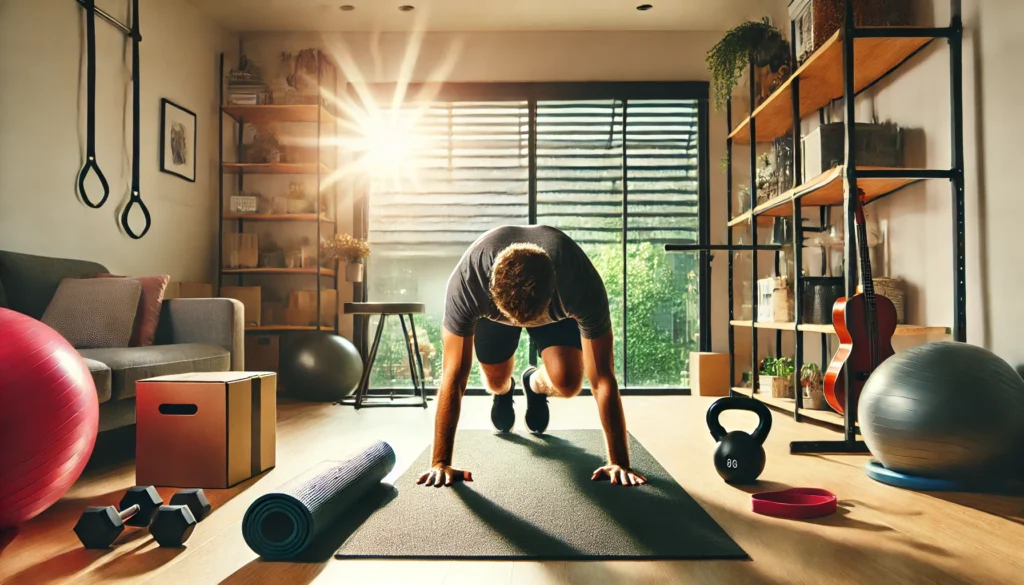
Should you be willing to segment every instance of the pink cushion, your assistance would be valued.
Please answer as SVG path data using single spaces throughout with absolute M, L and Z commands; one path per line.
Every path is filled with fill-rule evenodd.
M 142 293 L 139 300 L 138 310 L 132 335 L 129 345 L 132 347 L 153 346 L 158 326 L 165 292 L 169 282 L 169 275 L 130 277 L 101 273 L 93 276 L 97 278 L 130 278 L 140 282 Z

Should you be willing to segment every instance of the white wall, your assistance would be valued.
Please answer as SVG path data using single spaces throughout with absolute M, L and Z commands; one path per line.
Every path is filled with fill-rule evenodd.
M 154 219 L 151 231 L 139 242 L 120 232 L 119 209 L 126 200 L 131 177 L 131 46 L 120 32 L 98 17 L 96 23 L 97 88 L 96 93 L 97 158 L 112 189 L 109 201 L 96 211 L 77 200 L 75 186 L 85 147 L 85 39 L 84 10 L 73 0 L 7 0 L 0 3 L 0 249 L 97 261 L 117 273 L 138 274 L 168 273 L 175 280 L 214 282 L 216 271 L 218 54 L 236 48 L 238 40 L 182 0 L 142 0 L 140 8 L 141 42 L 141 193 Z M 198 115 L 197 176 L 194 184 L 158 170 L 160 99 L 165 97 Z M 99 0 L 97 5 L 126 23 L 127 1 Z

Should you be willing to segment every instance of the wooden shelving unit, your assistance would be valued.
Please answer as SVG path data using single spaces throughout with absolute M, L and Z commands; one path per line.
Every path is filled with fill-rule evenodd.
M 291 104 L 229 105 L 224 94 L 227 69 L 221 56 L 221 114 L 219 124 L 221 148 L 220 155 L 220 226 L 222 247 L 224 232 L 255 232 L 261 235 L 285 233 L 290 240 L 281 242 L 287 248 L 296 248 L 304 237 L 314 248 L 313 268 L 256 267 L 252 268 L 222 268 L 218 288 L 225 283 L 240 286 L 251 284 L 246 279 L 256 281 L 263 288 L 261 302 L 268 302 L 267 290 L 275 289 L 280 296 L 271 300 L 285 302 L 293 291 L 304 289 L 316 292 L 316 313 L 320 315 L 325 291 L 337 289 L 338 280 L 336 270 L 322 267 L 319 241 L 336 233 L 338 207 L 337 186 L 323 180 L 334 171 L 337 149 L 333 144 L 338 132 L 338 119 L 333 111 L 329 96 L 337 94 L 337 69 L 323 53 L 317 52 L 316 94 L 309 104 Z M 242 162 L 246 124 L 267 124 L 275 126 L 280 133 L 292 132 L 292 127 L 279 128 L 278 124 L 302 124 L 315 126 L 315 134 L 303 134 L 304 138 L 315 136 L 315 146 L 298 148 L 306 162 L 274 162 L 258 163 Z M 237 213 L 227 211 L 228 196 L 261 190 L 266 184 L 279 191 L 274 196 L 285 196 L 280 178 L 275 183 L 260 177 L 265 175 L 294 175 L 295 179 L 286 179 L 284 183 L 302 181 L 314 209 L 312 213 L 294 214 Z M 247 333 L 270 335 L 304 331 L 337 330 L 337 319 L 332 326 L 289 325 L 280 323 L 264 323 L 244 328 Z M 304 224 L 281 231 L 284 223 Z M 270 280 L 295 276 L 303 278 L 290 280 Z M 251 224 L 263 224 L 258 228 L 252 228 Z M 286 145 L 285 160 L 290 151 Z
M 759 329 L 775 330 L 775 356 L 782 356 L 783 331 L 792 331 L 795 368 L 798 373 L 803 365 L 805 333 L 821 334 L 823 363 L 832 358 L 827 349 L 830 335 L 836 335 L 833 325 L 802 323 L 801 304 L 797 298 L 794 322 L 760 322 L 735 319 L 734 262 L 736 252 L 750 252 L 751 310 L 758 315 L 757 279 L 767 275 L 759 264 L 760 252 L 786 249 L 793 257 L 793 289 L 799 292 L 803 271 L 802 253 L 804 236 L 803 209 L 816 208 L 822 230 L 830 219 L 826 208 L 838 208 L 844 229 L 845 294 L 853 295 L 859 282 L 853 220 L 858 191 L 869 204 L 917 181 L 929 179 L 949 180 L 953 197 L 953 326 L 898 325 L 895 335 L 903 337 L 951 334 L 956 341 L 966 340 L 964 245 L 964 177 L 962 73 L 962 26 L 959 0 L 951 0 L 950 25 L 942 28 L 902 27 L 855 27 L 852 2 L 846 2 L 843 23 L 839 31 L 814 52 L 781 87 L 755 108 L 755 86 L 749 82 L 750 113 L 733 127 L 731 100 L 727 108 L 727 151 L 726 212 L 729 283 L 729 336 L 730 372 L 735 375 L 735 329 L 750 330 L 752 388 L 732 388 L 732 393 L 754 397 L 791 414 L 798 422 L 805 418 L 841 426 L 844 436 L 842 441 L 791 442 L 791 452 L 808 453 L 816 452 L 847 453 L 866 452 L 865 444 L 857 439 L 856 415 L 847 405 L 845 417 L 834 412 L 804 409 L 799 391 L 794 399 L 777 399 L 758 393 L 759 336 L 753 333 Z M 895 71 L 913 55 L 937 38 L 948 42 L 950 62 L 949 88 L 952 161 L 949 169 L 880 168 L 857 165 L 853 144 L 857 144 L 855 97 L 860 92 Z M 792 188 L 733 217 L 733 145 L 749 145 L 750 178 L 757 175 L 757 144 L 769 143 L 790 133 L 793 139 Z M 834 103 L 841 100 L 845 122 L 845 163 L 807 180 L 801 176 L 801 119 Z M 795 228 L 791 243 L 767 245 L 759 243 L 758 228 L 779 217 L 790 218 Z M 734 227 L 746 226 L 750 245 L 734 243 Z M 757 202 L 756 182 L 752 181 L 750 199 Z M 795 36 L 795 25 L 791 22 L 790 37 Z M 749 80 L 756 73 L 751 62 Z
M 244 274 L 257 275 L 319 275 L 332 278 L 336 276 L 335 271 L 330 269 L 322 268 L 319 271 L 315 268 L 227 268 L 222 270 L 222 274 L 246 275 Z
M 753 326 L 757 328 L 785 331 L 797 331 L 821 333 L 836 335 L 835 329 L 832 324 L 801 324 L 797 326 L 795 322 L 754 322 L 747 320 L 731 320 L 729 324 L 735 327 L 742 327 L 749 328 Z M 947 335 L 951 333 L 951 328 L 939 326 L 929 326 L 901 324 L 896 326 L 895 336 L 915 336 L 938 335 Z
M 229 116 L 236 122 L 254 123 L 267 121 L 272 122 L 303 123 L 315 123 L 319 121 L 325 124 L 333 125 L 338 121 L 325 107 L 313 105 L 226 105 L 221 107 L 223 113 Z
M 318 219 L 316 214 L 271 214 L 249 213 L 223 213 L 223 219 L 228 220 L 237 220 L 259 222 L 314 222 Z M 333 224 L 334 220 L 328 217 L 320 215 L 320 222 Z
M 736 144 L 750 144 L 749 126 L 751 118 L 756 118 L 756 143 L 769 142 L 784 135 L 793 128 L 792 88 L 795 80 L 799 78 L 799 109 L 801 117 L 816 111 L 844 95 L 842 30 L 838 31 L 801 65 L 786 82 L 732 130 L 728 137 Z M 854 94 L 859 92 L 894 70 L 916 52 L 932 41 L 934 37 L 861 37 L 853 39 L 854 57 Z M 867 31 L 886 31 L 880 27 L 863 27 Z
M 751 215 L 767 218 L 792 216 L 795 202 L 804 207 L 835 207 L 843 204 L 845 174 L 843 165 L 840 165 L 798 186 L 789 190 L 758 205 L 752 210 L 731 219 L 728 223 L 730 227 L 749 222 Z M 868 178 L 858 179 L 858 185 L 864 192 L 864 200 L 869 203 L 893 193 L 920 180 L 913 178 L 903 177 L 899 178 Z M 858 171 L 903 171 L 909 174 L 921 173 L 924 169 L 900 169 L 864 166 L 858 166 Z M 760 224 L 769 224 L 771 220 L 763 219 Z
M 317 174 L 318 165 L 315 163 L 222 163 L 222 169 L 224 173 L 231 174 L 272 174 L 279 175 L 283 174 L 298 175 L 310 175 Z M 328 174 L 332 171 L 327 165 L 321 164 L 319 166 L 321 174 Z

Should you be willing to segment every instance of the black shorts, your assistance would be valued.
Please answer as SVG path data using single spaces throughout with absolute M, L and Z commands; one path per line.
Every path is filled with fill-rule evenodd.
M 480 319 L 476 322 L 474 345 L 477 357 L 480 363 L 489 365 L 503 363 L 514 355 L 518 347 L 522 328 L 498 323 L 487 319 Z M 539 351 L 555 346 L 564 346 L 582 349 L 581 334 L 577 323 L 573 318 L 564 320 L 537 327 L 526 328 L 530 337 L 535 343 Z

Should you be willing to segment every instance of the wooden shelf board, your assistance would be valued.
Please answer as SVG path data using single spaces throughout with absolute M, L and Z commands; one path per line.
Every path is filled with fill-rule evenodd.
M 317 268 L 311 268 L 227 268 L 222 270 L 222 274 L 252 274 L 275 275 L 317 275 Z M 328 269 L 321 269 L 320 274 L 323 276 L 331 277 L 335 276 L 335 271 Z
M 840 165 L 815 178 L 810 182 L 795 189 L 792 195 L 794 199 L 799 199 L 801 206 L 837 206 L 843 203 L 845 183 L 844 167 Z M 870 202 L 917 181 L 917 179 L 869 178 L 857 178 L 857 187 L 864 191 L 865 202 Z M 896 170 L 891 168 L 879 167 L 865 167 L 857 166 L 858 170 Z M 916 169 L 899 169 L 911 172 Z
M 247 123 L 267 121 L 282 122 L 317 123 L 317 111 L 320 110 L 321 121 L 330 124 L 336 124 L 336 118 L 325 109 L 316 105 L 309 104 L 307 105 L 228 105 L 222 106 L 222 112 L 232 118 L 237 122 L 245 121 Z
M 317 167 L 316 163 L 222 163 L 222 172 L 229 174 L 237 174 L 241 172 L 252 174 L 317 174 Z M 331 172 L 330 168 L 323 164 L 320 164 L 320 173 L 327 173 Z
M 791 331 L 798 329 L 805 332 L 811 332 L 835 334 L 835 330 L 833 324 L 802 324 L 797 328 L 793 322 L 757 322 L 755 327 L 763 329 L 773 329 Z M 952 330 L 948 327 L 905 324 L 897 325 L 894 336 L 913 336 L 950 334 Z M 730 325 L 737 327 L 750 327 L 754 324 L 748 320 L 731 320 Z
M 316 214 L 270 214 L 248 213 L 224 213 L 223 220 L 265 221 L 281 221 L 304 222 L 312 222 L 316 221 Z M 332 219 L 322 216 L 320 222 L 333 223 Z
M 775 398 L 768 394 L 761 393 L 753 394 L 751 388 L 733 387 L 733 392 L 749 397 L 753 397 L 768 405 L 790 413 L 794 412 L 796 407 L 794 398 Z M 831 410 L 817 410 L 805 408 L 800 408 L 800 414 L 811 419 L 841 427 L 844 425 L 844 417 Z
M 750 211 L 748 211 L 734 218 L 728 222 L 728 225 L 732 227 L 748 223 L 751 215 Z M 758 219 L 758 224 L 762 226 L 771 225 L 773 219 L 766 217 Z
M 766 217 L 791 216 L 793 212 L 793 201 L 799 201 L 801 207 L 822 206 L 837 206 L 843 203 L 845 181 L 844 167 L 839 165 L 813 178 L 807 182 L 783 193 L 757 206 L 753 211 L 755 215 Z M 919 179 L 899 179 L 859 178 L 857 182 L 859 188 L 864 191 L 866 203 L 889 194 L 898 189 L 917 181 Z M 727 225 L 733 226 L 749 221 L 749 212 L 732 219 Z M 904 170 L 912 172 L 918 169 L 896 169 L 888 167 L 858 166 L 858 170 Z
M 315 331 L 318 329 L 314 326 L 277 325 L 262 325 L 258 326 L 245 326 L 245 332 L 271 332 L 304 331 Z M 322 328 L 323 331 L 332 331 L 330 328 Z
M 930 326 L 907 324 L 902 324 L 896 326 L 895 336 L 914 336 L 951 334 L 951 328 L 940 326 Z M 835 334 L 835 330 L 832 324 L 800 324 L 799 330 L 807 332 L 813 332 Z
M 801 117 L 819 109 L 843 95 L 843 75 L 842 56 L 843 50 L 842 31 L 838 31 L 807 59 L 786 82 L 753 111 L 752 117 L 757 120 L 756 129 L 756 142 L 769 142 L 791 131 L 793 126 L 792 113 L 792 83 L 795 78 L 800 78 L 800 113 Z M 854 90 L 859 91 L 886 75 L 932 39 L 924 38 L 871 37 L 854 39 Z M 749 126 L 751 117 L 747 117 L 736 126 L 729 136 L 735 144 L 750 144 Z

